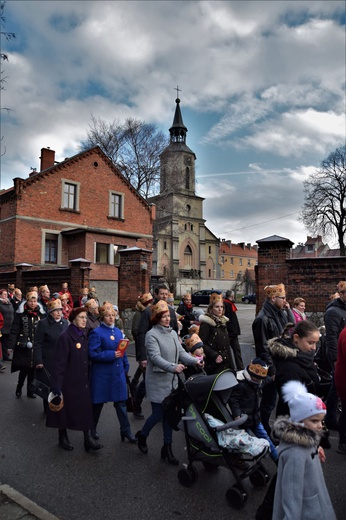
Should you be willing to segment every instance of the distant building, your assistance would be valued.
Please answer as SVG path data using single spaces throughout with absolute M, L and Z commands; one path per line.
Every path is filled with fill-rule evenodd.
M 292 258 L 303 258 L 316 257 L 314 258 L 323 257 L 340 256 L 340 249 L 331 249 L 328 244 L 324 244 L 321 234 L 316 237 L 307 236 L 307 241 L 303 244 L 299 244 L 294 248 L 291 251 Z
M 243 282 L 245 292 L 251 292 L 255 284 L 255 266 L 257 265 L 258 259 L 257 245 L 252 246 L 250 243 L 245 244 L 245 243 L 234 244 L 229 240 L 222 239 L 219 250 L 220 278 L 234 283 L 229 285 L 232 287 L 237 282 Z

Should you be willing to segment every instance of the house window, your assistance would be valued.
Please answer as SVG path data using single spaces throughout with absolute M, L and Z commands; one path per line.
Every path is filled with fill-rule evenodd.
M 109 215 L 111 218 L 122 219 L 124 218 L 124 196 L 122 193 L 114 192 L 110 192 L 109 197 Z
M 308 246 L 307 244 L 307 252 L 313 252 L 314 250 L 314 246 L 313 244 L 309 244 Z
M 251 261 L 249 258 L 247 262 L 248 267 L 252 266 L 251 265 Z
M 109 263 L 109 244 L 101 243 L 96 243 L 95 246 L 95 263 L 101 263 L 105 264 Z
M 66 210 L 73 211 L 79 211 L 79 202 L 80 182 L 73 182 L 62 178 L 62 193 L 61 208 Z
M 232 265 L 234 264 L 234 260 L 232 256 L 230 259 L 231 266 Z
M 58 244 L 58 237 L 59 236 L 55 235 L 46 234 L 45 239 L 45 263 L 57 264 Z
M 221 270 L 221 278 L 224 278 L 224 270 Z
M 230 277 L 233 278 L 234 278 L 234 272 L 232 269 L 230 272 Z
M 244 265 L 242 263 L 242 258 L 239 258 L 239 266 L 240 266 Z
M 188 245 L 187 245 L 184 251 L 184 262 L 185 266 L 191 266 L 192 264 L 192 250 L 190 246 Z
M 119 251 L 126 248 L 126 246 L 120 245 L 113 245 L 114 255 L 114 265 L 119 266 L 120 264 L 120 256 Z

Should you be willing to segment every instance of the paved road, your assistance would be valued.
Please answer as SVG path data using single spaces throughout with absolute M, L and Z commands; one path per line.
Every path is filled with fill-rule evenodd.
M 236 511 L 228 507 L 225 497 L 226 490 L 234 482 L 231 472 L 225 468 L 220 468 L 213 474 L 207 473 L 199 465 L 199 479 L 192 488 L 182 488 L 177 479 L 177 468 L 160 461 L 159 456 L 162 439 L 161 429 L 157 427 L 153 430 L 148 442 L 149 456 L 142 455 L 136 446 L 121 442 L 118 423 L 112 405 L 108 404 L 103 411 L 99 428 L 105 448 L 95 453 L 85 453 L 83 447 L 82 432 L 71 432 L 70 438 L 75 447 L 74 452 L 66 452 L 57 447 L 57 434 L 55 430 L 46 428 L 40 399 L 14 398 L 17 374 L 11 374 L 9 362 L 6 370 L 0 374 L 1 415 L 0 454 L 0 484 L 7 484 L 40 505 L 62 520 L 155 520 L 184 518 L 188 520 L 209 520 L 213 517 L 220 519 L 236 518 L 242 520 L 254 518 L 254 513 L 264 494 L 263 489 L 253 489 L 250 483 L 246 484 L 249 497 L 244 510 Z M 345 518 L 346 498 L 344 480 L 346 465 L 346 458 L 335 453 L 337 441 L 335 435 L 332 439 L 333 448 L 328 452 L 328 461 L 325 467 L 327 481 L 339 520 Z M 239 305 L 239 318 L 243 333 L 240 339 L 245 361 L 250 360 L 254 353 L 250 326 L 254 317 L 255 306 Z M 182 463 L 186 461 L 184 435 L 179 432 L 174 434 L 174 451 Z M 130 417 L 134 433 L 144 423 Z M 269 459 L 266 465 L 270 473 L 275 469 Z M 131 358 L 131 373 L 135 368 L 135 360 Z M 148 416 L 149 406 L 145 402 L 144 410 Z

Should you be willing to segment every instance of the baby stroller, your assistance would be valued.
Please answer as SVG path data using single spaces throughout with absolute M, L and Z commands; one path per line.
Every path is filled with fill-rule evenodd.
M 231 470 L 236 482 L 226 493 L 226 498 L 230 506 L 239 509 L 243 506 L 247 498 L 247 494 L 243 485 L 243 480 L 248 477 L 253 486 L 258 487 L 266 485 L 269 480 L 269 476 L 261 461 L 269 452 L 269 445 L 267 441 L 248 436 L 256 446 L 257 454 L 253 456 L 255 449 L 249 451 L 240 438 L 247 435 L 244 430 L 236 430 L 248 419 L 245 415 L 234 421 L 226 404 L 237 381 L 233 373 L 229 369 L 215 375 L 198 374 L 189 378 L 181 384 L 183 393 L 182 406 L 182 419 L 179 424 L 179 428 L 184 430 L 188 458 L 188 462 L 178 473 L 178 480 L 184 487 L 189 487 L 198 479 L 198 472 L 194 462 L 201 462 L 207 472 L 212 472 L 219 466 L 224 466 Z M 220 442 L 227 431 L 234 433 L 239 439 L 240 445 L 233 447 Z M 243 467 L 239 467 L 239 460 Z

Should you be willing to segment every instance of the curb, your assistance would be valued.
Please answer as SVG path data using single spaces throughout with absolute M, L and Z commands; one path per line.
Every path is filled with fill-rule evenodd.
M 36 518 L 40 520 L 59 520 L 58 518 L 47 511 L 23 495 L 12 488 L 8 485 L 4 484 L 5 485 L 0 485 L 0 494 L 5 495 L 8 499 L 28 512 Z M 12 517 L 8 516 L 7 519 Z M 1 507 L 7 507 L 2 505 Z M 11 507 L 11 504 L 8 505 Z M 15 517 L 18 518 L 18 516 Z

